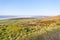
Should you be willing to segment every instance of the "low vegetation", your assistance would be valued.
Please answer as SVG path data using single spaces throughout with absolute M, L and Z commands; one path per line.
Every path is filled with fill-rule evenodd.
M 16 20 L 12 19 L 10 20 L 1 20 L 0 23 L 0 40 L 60 40 L 60 20 L 59 19 L 57 20 L 48 20 L 50 21 L 47 20 L 43 21 L 36 19 L 17 19 L 19 20 L 14 19 Z

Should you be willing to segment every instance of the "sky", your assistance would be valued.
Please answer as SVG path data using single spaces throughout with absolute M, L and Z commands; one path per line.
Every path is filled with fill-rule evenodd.
M 60 15 L 60 0 L 0 0 L 0 15 L 28 15 L 26 16 L 33 15 L 40 15 L 49 16 Z

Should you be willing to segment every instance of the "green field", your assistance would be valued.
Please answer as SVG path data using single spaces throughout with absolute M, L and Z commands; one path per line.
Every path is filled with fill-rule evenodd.
M 60 40 L 60 20 L 59 21 L 51 22 L 51 21 L 48 22 L 46 21 L 46 22 L 42 22 L 40 20 L 37 19 L 2 20 L 0 21 L 0 40 Z M 51 22 L 51 23 L 50 23 Z

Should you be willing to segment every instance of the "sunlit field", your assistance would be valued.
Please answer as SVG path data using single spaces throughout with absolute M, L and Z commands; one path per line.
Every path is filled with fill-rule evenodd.
M 60 40 L 60 20 L 56 20 L 52 21 L 54 20 L 48 21 L 42 21 L 38 19 L 12 19 L 10 20 L 0 20 L 0 40 Z

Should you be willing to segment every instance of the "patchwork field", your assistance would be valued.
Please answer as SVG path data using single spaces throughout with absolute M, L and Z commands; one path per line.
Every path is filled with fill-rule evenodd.
M 60 16 L 56 16 L 54 17 L 45 18 L 39 19 L 41 18 L 37 19 L 38 18 L 33 19 L 29 18 L 31 19 L 26 18 L 20 19 L 21 18 L 15 19 L 10 19 L 4 20 L 0 20 L 0 40 L 60 40 Z

